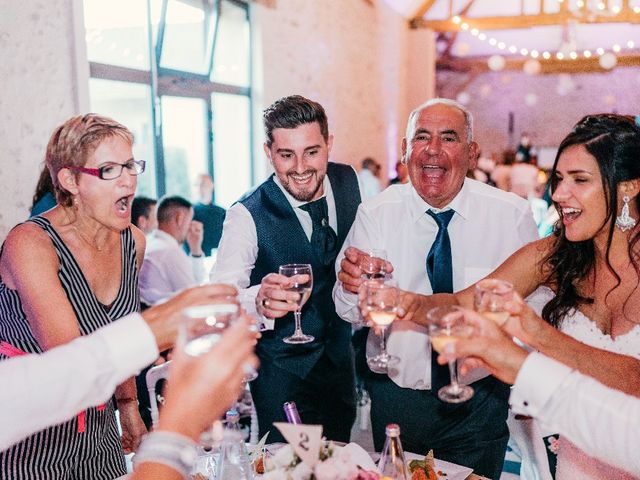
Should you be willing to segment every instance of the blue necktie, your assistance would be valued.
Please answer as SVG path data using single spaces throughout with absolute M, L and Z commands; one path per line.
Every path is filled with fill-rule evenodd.
M 326 196 L 314 201 L 298 207 L 308 212 L 311 218 L 313 228 L 311 238 L 311 243 L 312 247 L 322 260 L 325 266 L 333 265 L 337 255 L 337 235 L 329 224 L 328 215 L 328 208 Z
M 427 214 L 431 216 L 436 222 L 438 226 L 438 231 L 433 244 L 427 256 L 426 265 L 427 273 L 432 287 L 433 293 L 453 293 L 453 279 L 451 249 L 451 245 L 449 235 L 447 229 L 449 223 L 454 214 L 453 210 L 436 213 L 431 210 L 427 210 Z M 432 391 L 435 392 L 443 386 L 448 384 L 450 379 L 447 365 L 442 366 L 437 363 L 437 353 L 432 349 L 432 363 L 431 367 L 432 377 Z

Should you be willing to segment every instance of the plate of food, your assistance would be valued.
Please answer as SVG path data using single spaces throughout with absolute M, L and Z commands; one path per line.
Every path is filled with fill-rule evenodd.
M 411 480 L 464 480 L 474 471 L 470 468 L 433 458 L 433 451 L 429 451 L 428 455 L 424 456 L 408 452 L 405 453 L 405 460 L 407 461 Z

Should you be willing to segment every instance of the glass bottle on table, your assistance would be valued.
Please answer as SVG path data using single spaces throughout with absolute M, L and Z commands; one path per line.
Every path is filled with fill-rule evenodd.
M 385 442 L 378 466 L 378 472 L 383 476 L 388 477 L 394 480 L 407 480 L 408 477 L 404 454 L 400 439 L 400 427 L 396 424 L 388 424 L 385 431 L 386 435 Z
M 292 292 L 298 293 L 298 298 L 296 301 L 297 308 L 294 312 L 295 328 L 293 335 L 284 338 L 283 341 L 289 344 L 304 344 L 312 342 L 316 339 L 311 335 L 304 334 L 301 327 L 301 309 L 310 297 L 313 287 L 313 277 L 311 264 L 287 264 L 279 267 L 279 273 L 284 276 L 291 278 L 291 285 L 286 290 Z
M 226 415 L 226 425 L 220 451 L 219 470 L 215 480 L 254 480 L 253 470 L 242 432 L 239 423 L 239 415 L 236 409 L 230 409 Z

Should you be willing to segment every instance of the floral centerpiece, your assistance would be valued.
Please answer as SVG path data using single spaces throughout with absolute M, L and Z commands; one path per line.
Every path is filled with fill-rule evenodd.
M 381 480 L 380 476 L 375 470 L 375 465 L 363 449 L 355 444 L 350 444 L 344 447 L 338 446 L 330 442 L 324 442 L 319 451 L 319 459 L 313 468 L 301 461 L 289 444 L 284 445 L 271 457 L 266 459 L 263 480 Z

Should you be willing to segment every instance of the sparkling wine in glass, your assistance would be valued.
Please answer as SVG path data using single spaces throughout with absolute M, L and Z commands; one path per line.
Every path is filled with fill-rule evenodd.
M 438 353 L 442 353 L 448 344 L 456 341 L 460 338 L 466 338 L 471 336 L 473 332 L 473 326 L 466 321 L 463 310 L 457 306 L 443 306 L 431 309 L 427 314 L 429 336 L 431 341 L 432 348 Z M 448 362 L 451 379 L 451 384 L 443 387 L 438 391 L 438 397 L 443 401 L 449 403 L 460 403 L 468 400 L 474 395 L 474 391 L 472 387 L 459 384 L 457 372 L 457 362 L 455 359 Z
M 371 249 L 369 250 L 364 250 L 359 259 L 359 264 L 363 277 L 368 280 L 376 279 L 380 280 L 384 280 L 386 276 L 386 271 L 385 266 L 387 258 L 386 251 L 381 249 Z
M 498 279 L 488 278 L 480 281 L 476 284 L 475 289 L 474 302 L 476 311 L 500 326 L 504 324 L 509 318 L 509 313 L 506 309 L 506 304 L 513 299 L 513 285 L 508 282 Z
M 390 355 L 386 350 L 386 331 L 396 318 L 399 301 L 399 292 L 395 285 L 391 281 L 385 282 L 377 280 L 368 280 L 363 283 L 362 291 L 364 298 L 362 304 L 362 314 L 379 333 L 380 337 L 380 354 L 367 358 L 367 363 L 369 367 L 373 372 L 383 374 L 388 373 L 389 366 L 397 362 L 400 358 Z
M 310 335 L 304 334 L 301 328 L 301 310 L 303 306 L 310 297 L 313 286 L 313 277 L 311 265 L 307 264 L 287 264 L 279 267 L 279 273 L 290 278 L 290 286 L 285 290 L 298 293 L 298 297 L 296 301 L 297 308 L 294 312 L 295 328 L 293 335 L 283 339 L 284 342 L 290 344 L 304 344 L 314 341 L 314 337 Z

